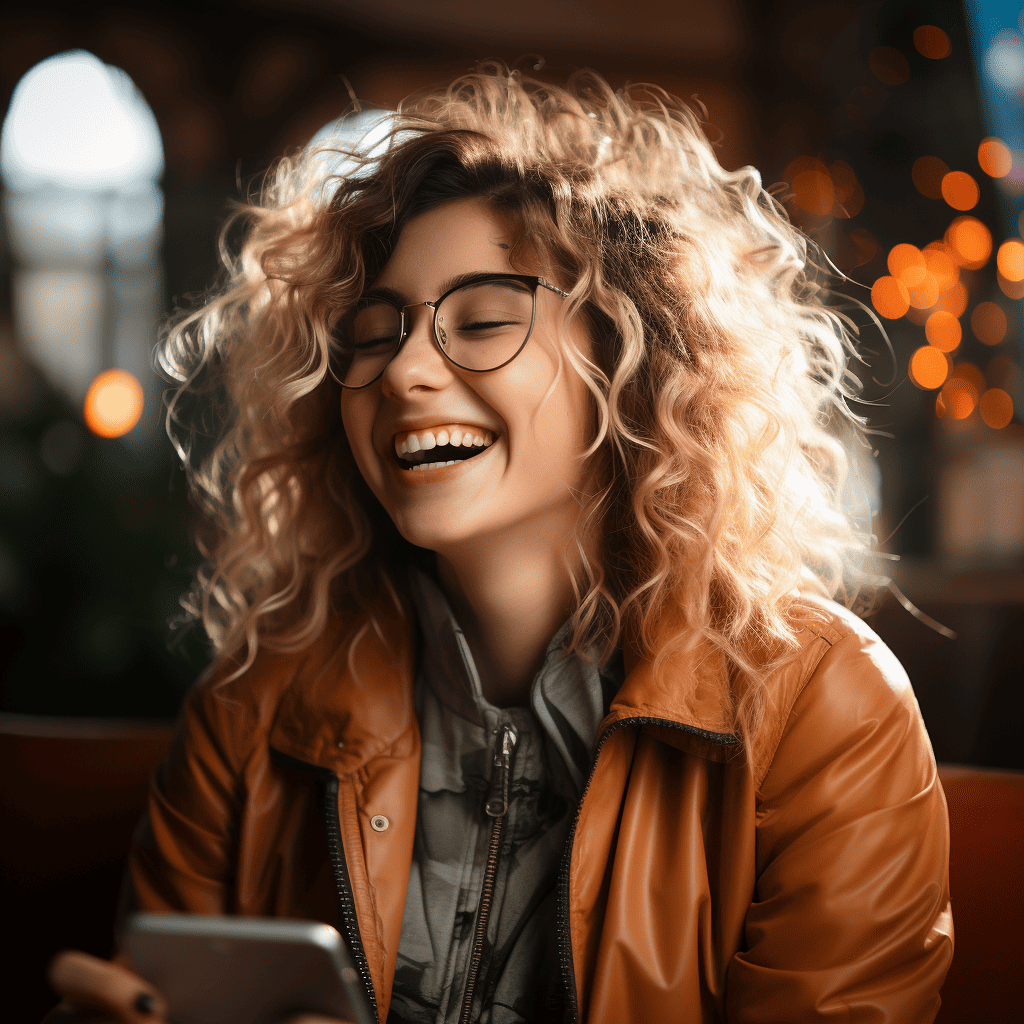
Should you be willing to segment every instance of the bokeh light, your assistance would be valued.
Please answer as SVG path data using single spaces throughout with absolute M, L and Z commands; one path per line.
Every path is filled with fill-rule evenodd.
M 967 418 L 975 410 L 977 403 L 977 393 L 969 382 L 959 377 L 951 377 L 943 386 L 940 395 L 943 410 L 953 418 L 959 420 Z M 937 402 L 937 413 L 939 407 Z
M 1009 282 L 1017 282 L 1024 281 L 1024 242 L 1016 239 L 1010 239 L 1001 245 L 997 253 L 997 266 L 999 271 Z
M 928 155 L 917 158 L 912 167 L 912 180 L 919 192 L 929 198 L 936 199 L 942 199 L 942 180 L 949 171 L 948 165 L 938 157 Z
M 1008 325 L 1007 318 L 1003 309 L 996 303 L 989 301 L 984 301 L 977 304 L 971 314 L 970 322 L 972 330 L 976 338 L 984 344 L 992 346 L 1001 343 L 1006 336 Z
M 911 357 L 909 368 L 911 378 L 921 389 L 932 390 L 941 387 L 949 372 L 949 365 L 946 355 L 930 344 L 917 349 Z
M 1011 281 L 1006 278 L 997 270 L 997 282 L 1002 292 L 1009 298 L 1014 301 L 1018 301 L 1024 298 L 1024 281 Z
M 968 292 L 962 281 L 958 281 L 949 289 L 942 292 L 936 305 L 936 310 L 947 312 L 957 318 L 962 317 L 968 306 Z
M 1010 390 L 1016 385 L 1019 374 L 1019 369 L 1016 363 L 1008 356 L 1004 354 L 998 354 L 993 356 L 986 367 L 985 378 L 989 387 Z
M 1013 417 L 1013 401 L 1011 396 L 1004 390 L 997 388 L 987 390 L 981 397 L 979 403 L 981 418 L 986 425 L 994 429 L 1002 429 L 1010 423 Z
M 846 218 L 853 218 L 862 210 L 865 199 L 863 190 L 852 167 L 844 161 L 839 160 L 834 162 L 828 169 L 835 193 L 835 207 L 832 212 L 834 216 Z
M 990 230 L 977 218 L 970 216 L 960 216 L 952 222 L 946 232 L 945 241 L 951 253 L 961 266 L 971 269 L 979 269 L 986 264 L 991 255 L 992 247 L 992 236 Z
M 909 304 L 917 310 L 928 310 L 935 306 L 940 297 L 940 290 L 936 279 L 930 274 L 926 273 L 920 283 L 908 289 Z
M 990 137 L 983 140 L 979 146 L 978 153 L 978 162 L 983 172 L 993 178 L 1001 178 L 1006 176 L 1012 168 L 1013 158 L 1011 151 L 1003 141 L 994 137 Z
M 835 188 L 827 167 L 822 161 L 811 157 L 801 157 L 793 161 L 787 169 L 786 176 L 791 182 L 794 201 L 800 208 L 813 215 L 824 216 L 830 213 L 835 202 L 836 196 Z
M 144 401 L 142 386 L 132 374 L 122 370 L 112 369 L 100 373 L 91 384 L 85 398 L 83 411 L 86 424 L 97 436 L 110 438 L 119 437 L 129 432 L 138 422 L 142 414 Z
M 930 314 L 925 324 L 925 332 L 928 343 L 940 351 L 946 353 L 952 352 L 959 346 L 962 336 L 962 330 L 959 320 L 950 313 L 939 310 Z
M 907 243 L 901 243 L 896 245 L 891 249 L 887 258 L 887 265 L 891 275 L 899 279 L 909 288 L 920 284 L 924 279 L 927 273 L 927 266 L 923 255 L 917 247 Z
M 892 47 L 880 46 L 871 51 L 869 55 L 869 66 L 871 71 L 877 79 L 886 85 L 892 86 L 902 84 L 908 80 L 910 72 L 908 61 L 901 51 Z
M 915 48 L 924 56 L 930 59 L 941 59 L 946 57 L 952 52 L 951 43 L 946 32 L 937 26 L 931 25 L 923 25 L 914 30 L 913 37 Z
M 872 304 L 879 315 L 888 319 L 898 319 L 906 313 L 910 305 L 909 292 L 906 285 L 898 279 L 890 276 L 883 276 L 876 280 L 872 288 L 871 295 Z
M 940 241 L 931 243 L 922 250 L 922 255 L 927 270 L 935 279 L 941 291 L 946 291 L 953 287 L 959 280 L 959 268 L 950 255 L 945 244 Z
M 980 197 L 980 188 L 972 176 L 962 171 L 951 171 L 942 178 L 940 186 L 942 196 L 950 207 L 962 211 L 973 209 L 977 204 Z

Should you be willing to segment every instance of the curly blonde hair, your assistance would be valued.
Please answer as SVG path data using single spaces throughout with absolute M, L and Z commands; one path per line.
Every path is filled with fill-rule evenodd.
M 221 245 L 226 281 L 207 305 L 172 324 L 159 350 L 159 365 L 180 383 L 168 406 L 167 427 L 186 465 L 192 492 L 214 530 L 200 548 L 206 560 L 182 606 L 204 625 L 218 655 L 243 654 L 241 673 L 259 649 L 299 652 L 321 635 L 329 616 L 366 613 L 404 592 L 402 566 L 423 554 L 402 538 L 359 475 L 341 423 L 338 385 L 329 370 L 339 324 L 388 259 L 404 223 L 420 212 L 455 198 L 479 197 L 513 221 L 519 238 L 511 256 L 527 248 L 553 278 L 570 285 L 570 313 L 584 318 L 594 342 L 592 359 L 574 349 L 567 357 L 593 394 L 595 433 L 585 455 L 595 488 L 580 500 L 579 552 L 588 536 L 600 537 L 600 560 L 583 559 L 568 648 L 607 659 L 624 636 L 659 666 L 671 653 L 658 629 L 671 605 L 679 643 L 707 642 L 733 665 L 730 699 L 748 757 L 768 699 L 765 678 L 794 647 L 799 620 L 824 596 L 850 604 L 863 589 L 870 539 L 851 522 L 842 502 L 849 442 L 863 426 L 846 405 L 856 383 L 847 370 L 854 349 L 844 318 L 831 308 L 805 239 L 749 166 L 729 173 L 720 166 L 692 110 L 659 89 L 645 85 L 615 92 L 594 72 L 578 73 L 561 89 L 488 64 L 442 91 L 408 101 L 393 118 L 389 139 L 374 149 L 308 150 L 280 163 L 257 200 L 240 209 L 248 225 L 237 257 Z

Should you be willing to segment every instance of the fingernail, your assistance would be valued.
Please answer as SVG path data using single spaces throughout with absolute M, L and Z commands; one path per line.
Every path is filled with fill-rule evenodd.
M 155 1002 L 152 995 L 148 993 L 140 993 L 136 998 L 134 1002 L 134 1006 L 137 1011 L 142 1014 L 149 1014 L 154 1010 Z

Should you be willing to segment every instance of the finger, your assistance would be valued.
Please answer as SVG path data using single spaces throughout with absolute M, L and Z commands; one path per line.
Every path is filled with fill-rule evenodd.
M 166 1019 L 166 1004 L 158 990 L 124 967 L 78 951 L 64 951 L 55 957 L 48 970 L 49 983 L 71 1006 L 105 1010 L 115 1020 L 124 1024 L 155 1024 Z

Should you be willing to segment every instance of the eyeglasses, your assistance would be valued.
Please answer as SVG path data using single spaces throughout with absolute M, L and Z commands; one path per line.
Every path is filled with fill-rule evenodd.
M 371 295 L 361 298 L 353 311 L 345 320 L 336 338 L 337 365 L 332 365 L 332 373 L 343 387 L 354 389 L 363 388 L 377 380 L 405 342 L 409 332 L 406 310 L 422 305 L 433 308 L 433 331 L 436 344 L 445 358 L 461 369 L 473 372 L 486 372 L 506 366 L 522 351 L 530 337 L 535 322 L 537 287 L 543 287 L 564 298 L 569 294 L 538 276 L 497 274 L 479 274 L 456 285 L 435 301 L 412 303 L 401 307 L 384 297 Z

